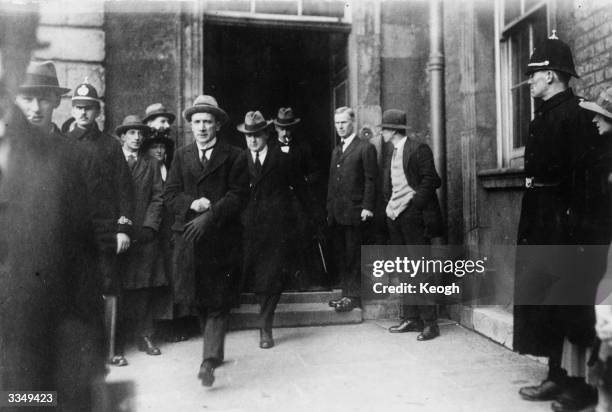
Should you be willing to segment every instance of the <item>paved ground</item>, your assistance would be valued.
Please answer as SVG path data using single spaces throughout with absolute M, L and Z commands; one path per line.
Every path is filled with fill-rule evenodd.
M 356 325 L 275 329 L 274 334 L 277 346 L 269 350 L 258 349 L 258 331 L 238 331 L 227 334 L 226 363 L 216 370 L 216 385 L 210 389 L 202 388 L 196 378 L 201 357 L 201 339 L 161 346 L 163 354 L 156 358 L 137 352 L 127 352 L 129 367 L 111 369 L 108 382 L 133 381 L 134 395 L 129 399 L 133 411 L 273 412 L 278 411 L 340 412 L 349 411 L 488 411 L 550 411 L 550 403 L 532 403 L 520 400 L 516 392 L 521 385 L 542 380 L 546 367 L 533 360 L 517 355 L 493 342 L 458 325 L 447 322 L 441 326 L 442 337 L 429 342 L 417 342 L 415 333 L 389 334 L 385 329 L 393 323 L 385 321 L 371 321 Z

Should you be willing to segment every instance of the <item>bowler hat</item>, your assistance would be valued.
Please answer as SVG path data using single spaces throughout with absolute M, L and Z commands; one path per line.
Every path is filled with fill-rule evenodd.
M 148 126 L 143 124 L 141 116 L 136 115 L 127 115 L 124 119 L 121 125 L 117 126 L 115 129 L 115 135 L 120 136 L 130 129 L 135 129 L 140 130 L 144 132 L 145 136 L 147 136 L 151 133 L 152 129 Z
M 19 92 L 25 92 L 35 90 L 46 90 L 55 92 L 61 95 L 68 93 L 71 89 L 60 87 L 55 66 L 53 62 L 49 61 L 46 61 L 41 63 L 35 62 L 31 62 L 27 69 L 24 82 L 19 87 Z
M 541 44 L 536 47 L 531 55 L 530 59 L 525 70 L 525 74 L 528 75 L 534 72 L 544 70 L 552 70 L 562 72 L 575 77 L 579 78 L 575 70 L 571 50 L 567 44 L 558 39 L 554 29 L 553 34 Z
M 295 117 L 293 110 L 290 106 L 286 108 L 279 108 L 277 116 L 274 120 L 275 125 L 282 127 L 289 127 L 295 125 L 300 122 L 300 118 Z
M 73 96 L 71 99 L 73 106 L 79 102 L 84 103 L 88 103 L 95 102 L 100 105 L 101 101 L 98 95 L 97 91 L 94 86 L 90 84 L 86 78 L 83 83 L 80 84 L 75 88 Z
M 173 113 L 168 110 L 162 103 L 155 103 L 148 106 L 145 111 L 145 116 L 143 120 L 145 124 L 149 121 L 154 120 L 155 117 L 159 116 L 163 116 L 168 117 L 169 123 L 173 123 L 176 117 Z
M 269 126 L 272 122 L 272 120 L 265 120 L 262 114 L 258 111 L 250 111 L 246 113 L 244 123 L 237 126 L 237 130 L 241 132 L 246 134 L 255 133 L 259 131 L 263 130 Z
M 602 115 L 612 120 L 612 87 L 602 91 L 595 102 L 583 101 L 578 104 L 585 109 Z
M 214 115 L 219 122 L 225 123 L 229 118 L 226 112 L 219 108 L 218 104 L 216 100 L 213 96 L 207 95 L 199 95 L 195 100 L 193 106 L 190 107 L 184 110 L 183 115 L 189 123 L 193 114 L 198 113 L 210 113 Z
M 390 109 L 383 112 L 382 122 L 379 127 L 388 129 L 401 130 L 407 130 L 406 121 L 406 112 L 396 109 Z

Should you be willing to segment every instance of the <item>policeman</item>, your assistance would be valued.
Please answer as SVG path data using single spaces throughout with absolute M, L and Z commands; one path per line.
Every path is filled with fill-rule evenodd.
M 541 101 L 535 109 L 524 153 L 525 187 L 518 230 L 514 314 L 514 350 L 520 353 L 548 358 L 549 369 L 547 378 L 539 385 L 520 388 L 519 394 L 526 400 L 555 400 L 553 410 L 571 410 L 566 407 L 592 403 L 593 390 L 579 379 L 569 379 L 561 363 L 564 339 L 568 338 L 572 343 L 587 346 L 593 341 L 592 326 L 583 320 L 584 309 L 579 306 L 563 306 L 563 296 L 553 303 L 549 300 L 557 280 L 578 275 L 567 269 L 574 257 L 566 253 L 567 247 L 560 246 L 571 242 L 571 228 L 569 220 L 573 189 L 572 176 L 575 159 L 585 150 L 585 143 L 591 140 L 595 134 L 590 115 L 578 106 L 579 101 L 568 84 L 572 76 L 577 77 L 569 46 L 558 39 L 553 31 L 552 36 L 536 47 L 527 65 L 526 72 L 532 97 Z M 534 245 L 549 245 L 544 247 Z

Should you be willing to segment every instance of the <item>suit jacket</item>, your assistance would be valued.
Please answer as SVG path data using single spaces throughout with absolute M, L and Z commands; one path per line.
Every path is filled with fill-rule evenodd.
M 431 238 L 441 236 L 446 231 L 436 191 L 441 185 L 441 180 L 436 171 L 432 151 L 427 144 L 407 138 L 403 151 L 403 170 L 409 185 L 415 192 L 410 202 L 418 212 L 422 214 L 425 228 L 425 236 Z M 384 157 L 383 195 L 386 205 L 392 195 L 391 170 L 392 150 Z
M 163 207 L 163 190 L 159 162 L 155 159 L 141 153 L 131 172 L 133 182 L 135 206 L 134 213 L 134 233 L 132 245 L 123 256 L 123 272 L 122 281 L 124 289 L 134 289 L 159 286 L 167 284 L 163 264 L 158 258 L 160 254 L 160 240 L 159 236 L 149 240 L 142 239 L 143 228 L 148 228 L 158 232 L 161 224 Z
M 192 303 L 194 296 L 200 304 L 208 306 L 223 306 L 232 304 L 239 295 L 241 282 L 240 273 L 240 254 L 241 226 L 239 217 L 246 203 L 248 196 L 248 169 L 246 156 L 241 150 L 219 140 L 212 153 L 205 170 L 201 163 L 196 143 L 182 147 L 176 152 L 165 187 L 164 198 L 174 217 L 173 229 L 175 240 L 173 266 L 176 281 L 181 280 L 182 285 L 175 285 L 177 302 Z M 196 243 L 185 241 L 182 235 L 184 225 L 198 215 L 190 209 L 191 202 L 201 197 L 205 197 L 211 201 L 212 223 L 204 236 Z
M 244 226 L 244 271 L 249 281 L 253 284 L 255 292 L 272 294 L 281 292 L 284 278 L 288 269 L 292 225 L 294 224 L 295 212 L 292 206 L 294 195 L 305 205 L 307 197 L 305 182 L 289 154 L 269 148 L 260 174 L 256 173 L 251 153 L 247 148 L 245 152 L 249 165 L 250 193 L 248 204 L 242 215 L 242 219 Z
M 339 145 L 332 152 L 328 187 L 327 206 L 328 217 L 330 222 L 342 225 L 359 225 L 361 221 L 361 212 L 363 208 L 373 212 L 375 208 L 377 165 L 376 150 L 372 144 L 355 136 L 353 140 L 343 153 Z

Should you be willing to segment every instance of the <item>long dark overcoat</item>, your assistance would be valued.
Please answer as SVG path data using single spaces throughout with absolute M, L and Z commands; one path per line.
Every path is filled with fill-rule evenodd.
M 532 187 L 526 189 L 523 195 L 517 240 L 518 247 L 516 263 L 513 350 L 537 356 L 545 356 L 566 337 L 575 344 L 590 345 L 594 336 L 592 306 L 562 305 L 549 299 L 557 293 L 559 286 L 568 281 L 585 290 L 576 289 L 576 293 L 587 294 L 597 286 L 592 277 L 577 269 L 576 263 L 580 258 L 575 252 L 579 249 L 572 245 L 583 241 L 572 237 L 571 213 L 574 192 L 580 188 L 580 183 L 571 177 L 577 168 L 577 159 L 584 155 L 588 144 L 596 134 L 589 113 L 578 106 L 578 98 L 569 89 L 554 96 L 537 107 L 534 118 L 529 127 L 529 134 L 525 148 L 525 173 L 532 183 Z M 551 302 L 557 305 L 546 305 Z M 580 281 L 572 281 L 578 277 Z
M 244 272 L 248 283 L 253 286 L 256 293 L 276 294 L 282 291 L 290 267 L 291 237 L 291 226 L 295 221 L 295 212 L 292 204 L 294 196 L 302 201 L 307 201 L 306 187 L 288 154 L 269 148 L 261 172 L 257 174 L 250 151 L 245 151 L 249 165 L 250 193 L 248 204 L 242 215 L 242 221 L 244 225 Z
M 29 125 L 17 109 L 13 109 L 13 117 L 8 119 L 7 138 L 9 142 L 8 165 L 0 175 L 0 299 L 2 305 L 0 312 L 0 385 L 1 390 L 57 390 L 61 405 L 68 410 L 89 409 L 88 400 L 89 386 L 95 376 L 102 376 L 104 371 L 104 337 L 102 283 L 97 264 L 92 217 L 83 173 L 78 160 L 84 153 L 73 154 L 71 145 L 40 133 Z
M 124 289 L 135 289 L 162 286 L 167 284 L 164 266 L 160 259 L 161 249 L 159 232 L 161 224 L 163 209 L 163 191 L 159 161 L 142 153 L 131 171 L 133 181 L 135 206 L 134 211 L 133 243 L 122 258 L 122 283 Z M 149 240 L 141 240 L 144 227 L 156 231 L 156 236 Z
M 241 150 L 218 140 L 205 170 L 201 163 L 196 143 L 181 147 L 175 154 L 165 189 L 164 198 L 174 215 L 173 231 L 175 240 L 173 262 L 173 268 L 175 275 L 175 298 L 177 302 L 189 304 L 195 303 L 209 307 L 222 307 L 234 304 L 239 296 L 242 283 L 241 274 L 241 233 L 240 214 L 244 208 L 248 195 L 248 169 L 246 156 Z M 211 201 L 212 225 L 197 243 L 189 242 L 183 238 L 184 225 L 198 215 L 190 209 L 191 202 L 201 197 L 205 197 Z

